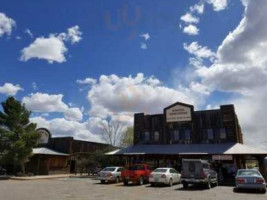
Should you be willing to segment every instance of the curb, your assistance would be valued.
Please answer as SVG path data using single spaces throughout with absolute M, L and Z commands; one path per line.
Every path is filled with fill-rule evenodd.
M 67 174 L 65 175 L 48 175 L 40 176 L 24 177 L 17 177 L 13 176 L 15 177 L 10 177 L 10 180 L 35 180 L 50 179 L 65 178 L 67 178 L 71 176 L 71 174 Z

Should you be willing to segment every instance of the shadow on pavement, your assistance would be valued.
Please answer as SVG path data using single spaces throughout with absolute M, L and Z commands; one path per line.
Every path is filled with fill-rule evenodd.
M 178 188 L 175 190 L 184 191 L 197 191 L 206 190 L 210 190 L 204 187 L 206 186 L 202 185 L 189 185 L 188 188 L 182 188 L 184 187 Z M 214 187 L 210 188 L 213 189 L 213 188 Z
M 259 194 L 263 195 L 266 193 L 264 192 L 259 190 L 253 189 L 239 189 L 233 188 L 233 192 L 236 193 L 252 194 Z

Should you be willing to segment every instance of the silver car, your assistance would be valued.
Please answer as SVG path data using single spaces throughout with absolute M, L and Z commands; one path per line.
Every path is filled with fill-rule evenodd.
M 171 168 L 157 168 L 150 174 L 149 178 L 149 182 L 153 188 L 156 184 L 165 184 L 171 186 L 176 183 L 180 183 L 181 174 L 178 173 L 175 169 Z
M 264 193 L 266 193 L 266 183 L 263 177 L 258 170 L 254 169 L 239 169 L 235 178 L 235 182 L 236 186 L 235 191 L 236 191 L 239 189 L 258 189 L 262 191 Z
M 119 167 L 113 166 L 115 167 L 107 167 L 100 171 L 99 174 L 98 180 L 99 180 L 102 182 L 100 183 L 111 182 L 119 183 L 121 179 L 121 172 L 123 169 L 123 167 Z

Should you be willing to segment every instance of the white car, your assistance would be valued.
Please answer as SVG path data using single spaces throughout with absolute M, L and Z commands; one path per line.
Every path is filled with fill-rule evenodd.
M 175 170 L 176 169 L 170 168 L 157 168 L 150 174 L 149 178 L 149 182 L 153 188 L 156 184 L 165 184 L 171 186 L 176 183 L 180 183 L 181 176 L 182 175 Z
M 113 182 L 117 183 L 121 181 L 121 172 L 123 169 L 123 167 L 119 167 L 113 166 L 115 167 L 107 167 L 100 171 L 99 174 L 98 180 L 102 181 L 100 182 L 102 183 L 109 182 Z

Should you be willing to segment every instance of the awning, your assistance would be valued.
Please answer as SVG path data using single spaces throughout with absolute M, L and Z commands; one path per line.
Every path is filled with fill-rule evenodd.
M 267 152 L 250 146 L 238 143 L 221 143 L 219 144 L 180 144 L 158 145 L 138 145 L 132 146 L 111 152 L 110 152 L 105 155 L 138 155 L 142 154 L 153 155 L 200 155 L 211 154 L 209 155 L 216 154 L 225 154 L 238 155 L 242 154 L 257 155 L 267 155 Z
M 33 148 L 33 154 L 36 155 L 48 155 L 63 156 L 69 156 L 69 154 L 67 154 L 59 152 L 53 150 L 48 148 L 43 147 L 41 148 Z

